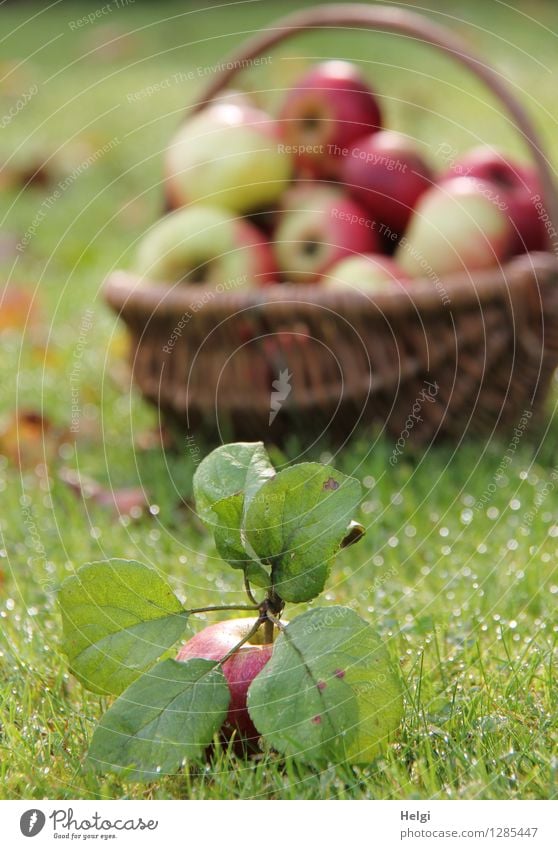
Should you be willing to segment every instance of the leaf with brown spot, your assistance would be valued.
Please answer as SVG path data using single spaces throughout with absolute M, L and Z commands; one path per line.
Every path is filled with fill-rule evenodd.
M 272 657 L 252 683 L 248 691 L 247 706 L 253 722 L 268 744 L 286 756 L 324 766 L 330 763 L 368 764 L 383 751 L 396 732 L 402 717 L 402 687 L 396 668 L 392 664 L 386 645 L 367 623 L 348 607 L 313 608 L 294 619 L 282 630 L 274 645 Z

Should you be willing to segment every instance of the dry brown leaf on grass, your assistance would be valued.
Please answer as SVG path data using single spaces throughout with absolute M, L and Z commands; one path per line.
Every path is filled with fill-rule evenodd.
M 143 40 L 134 33 L 130 33 L 117 26 L 110 24 L 105 24 L 97 27 L 84 38 L 84 50 L 88 59 L 101 62 L 114 61 L 122 61 L 129 59 L 138 54 L 144 44 Z
M 55 457 L 59 448 L 63 443 L 73 441 L 73 436 L 67 427 L 54 426 L 50 419 L 39 412 L 31 409 L 13 411 L 4 421 L 0 428 L 0 454 L 6 456 L 11 463 L 21 469 L 27 469 L 32 468 L 42 463 L 47 463 Z
M 5 163 L 0 166 L 0 189 L 11 190 L 31 187 L 46 187 L 54 182 L 55 175 L 51 164 L 48 160 L 48 156 L 42 156 L 37 153 L 24 159 L 20 159 Z
M 134 518 L 139 518 L 145 511 L 148 506 L 147 493 L 141 488 L 137 487 L 114 489 L 109 489 L 90 477 L 81 475 L 76 471 L 65 467 L 60 470 L 59 477 L 76 495 L 85 500 L 89 500 L 96 504 L 110 509 L 116 517 L 125 515 Z
M 163 425 L 159 425 L 141 432 L 136 437 L 134 441 L 135 448 L 140 451 L 148 451 L 158 449 L 165 451 L 169 451 L 175 449 L 177 445 L 176 439 L 169 429 Z
M 17 257 L 19 252 L 18 250 L 19 240 L 18 236 L 14 233 L 6 231 L 2 231 L 0 234 L 0 263 L 3 263 L 11 261 Z
M 0 291 L 0 331 L 36 326 L 39 321 L 39 313 L 36 300 L 30 291 L 26 289 L 11 285 Z M 2 236 L 0 236 L 0 260 L 2 257 Z

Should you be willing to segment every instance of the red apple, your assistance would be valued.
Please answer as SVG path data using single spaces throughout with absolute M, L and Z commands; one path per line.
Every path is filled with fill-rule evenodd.
M 271 657 L 273 644 L 264 644 L 262 627 L 249 642 L 245 644 L 223 664 L 222 669 L 228 684 L 231 698 L 228 714 L 223 730 L 230 734 L 235 729 L 242 738 L 249 740 L 260 737 L 251 720 L 246 706 L 247 692 L 252 681 L 259 673 Z M 209 626 L 199 632 L 180 648 L 176 660 L 185 661 L 196 658 L 219 661 L 244 637 L 257 621 L 252 618 L 242 618 L 220 622 Z
M 520 164 L 508 158 L 500 151 L 489 146 L 480 146 L 473 149 L 454 162 L 446 175 L 442 177 L 440 183 L 457 175 L 467 176 L 492 183 L 507 206 L 509 216 L 514 226 L 515 234 L 512 249 L 513 254 L 548 249 L 548 237 L 544 224 L 535 206 L 536 201 L 541 199 L 541 189 L 538 175 L 534 168 Z
M 270 246 L 265 236 L 250 221 L 235 217 L 220 209 L 200 205 L 178 210 L 164 217 L 149 230 L 140 243 L 135 269 L 148 279 L 171 283 L 209 284 L 222 287 L 223 291 L 269 284 L 277 279 L 275 263 Z
M 390 237 L 392 233 L 400 236 L 405 229 L 412 212 L 419 198 L 434 182 L 431 170 L 413 141 L 400 133 L 385 130 L 357 140 L 343 159 L 341 170 L 341 179 L 353 196 L 366 207 L 377 222 L 381 232 Z
M 341 155 L 358 137 L 381 128 L 381 112 L 375 95 L 362 77 L 358 68 L 351 63 L 335 60 L 315 65 L 288 93 L 279 115 L 281 132 L 289 151 L 296 156 L 296 166 L 298 171 L 314 177 L 337 177 Z
M 431 187 L 420 199 L 412 217 L 407 231 L 399 242 L 395 258 L 403 270 L 413 277 L 428 277 L 432 280 L 442 274 L 490 268 L 505 260 L 510 256 L 514 230 L 507 214 L 502 208 L 493 184 L 468 177 L 456 177 L 441 184 Z
M 379 254 L 365 254 L 348 257 L 331 267 L 324 277 L 323 285 L 330 289 L 346 289 L 350 288 L 371 293 L 392 289 L 398 285 L 408 284 L 411 279 L 397 263 L 389 257 Z
M 317 283 L 329 268 L 344 257 L 360 253 L 380 252 L 380 240 L 376 231 L 376 224 L 359 204 L 346 197 L 340 188 L 329 185 L 308 183 L 296 187 L 286 194 L 273 239 L 276 261 L 283 278 L 291 282 Z
M 241 102 L 222 101 L 213 104 L 183 123 L 168 147 L 165 157 L 166 194 L 170 208 L 201 202 L 217 205 L 236 212 L 245 213 L 255 211 L 274 203 L 279 197 L 289 181 L 293 166 L 292 157 L 281 149 L 277 124 L 264 112 Z

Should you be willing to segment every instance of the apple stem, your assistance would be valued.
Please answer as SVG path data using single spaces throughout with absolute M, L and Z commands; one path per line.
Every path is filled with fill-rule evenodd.
M 216 611 L 235 610 L 245 610 L 250 611 L 259 610 L 261 605 L 256 604 L 252 605 L 247 605 L 235 604 L 231 605 L 209 606 L 189 609 L 185 612 L 192 614 Z
M 243 645 L 250 640 L 259 629 L 265 619 L 260 615 L 253 626 L 245 636 L 229 651 L 223 656 L 216 666 L 221 666 Z
M 274 616 L 268 609 L 266 615 L 267 619 L 271 622 L 273 626 L 277 627 L 279 631 L 284 631 L 286 626 L 281 622 L 279 618 Z
M 267 612 L 266 618 L 264 624 L 264 641 L 267 645 L 273 642 L 274 627 L 274 623 L 272 619 Z

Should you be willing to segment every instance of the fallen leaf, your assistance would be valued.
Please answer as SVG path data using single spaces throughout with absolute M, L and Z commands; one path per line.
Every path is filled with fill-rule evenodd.
M 40 413 L 33 410 L 24 410 L 13 413 L 8 419 L 0 431 L 0 453 L 7 457 L 12 463 L 20 468 L 31 468 L 47 460 L 52 456 L 59 444 L 61 437 L 60 431 L 52 426 L 51 421 Z
M 87 58 L 99 61 L 119 61 L 129 59 L 138 53 L 142 45 L 142 41 L 134 34 L 129 33 L 111 24 L 97 26 L 85 39 L 85 52 L 92 54 Z
M 138 519 L 148 505 L 146 492 L 141 488 L 137 487 L 131 488 L 109 489 L 93 479 L 89 477 L 81 475 L 76 471 L 68 468 L 62 468 L 59 474 L 60 479 L 77 495 L 85 500 L 90 500 L 94 503 L 108 508 L 117 516 L 127 515 Z
M 141 451 L 146 451 L 158 449 L 165 451 L 176 448 L 176 438 L 165 424 L 160 424 L 159 426 L 151 428 L 140 433 L 135 440 L 135 447 Z
M 18 254 L 18 249 L 19 239 L 16 234 L 8 232 L 0 232 L 0 262 L 3 262 L 14 259 Z
M 0 295 L 0 332 L 7 329 L 21 329 L 38 323 L 38 313 L 36 302 L 31 294 L 28 290 L 11 286 L 5 289 Z M 0 258 L 2 258 L 2 241 L 0 237 Z
M 16 162 L 4 163 L 0 168 L 0 189 L 8 189 L 27 188 L 31 186 L 45 187 L 52 183 L 54 179 L 52 168 L 50 163 L 46 161 L 48 157 L 38 156 L 28 156 L 25 160 Z

